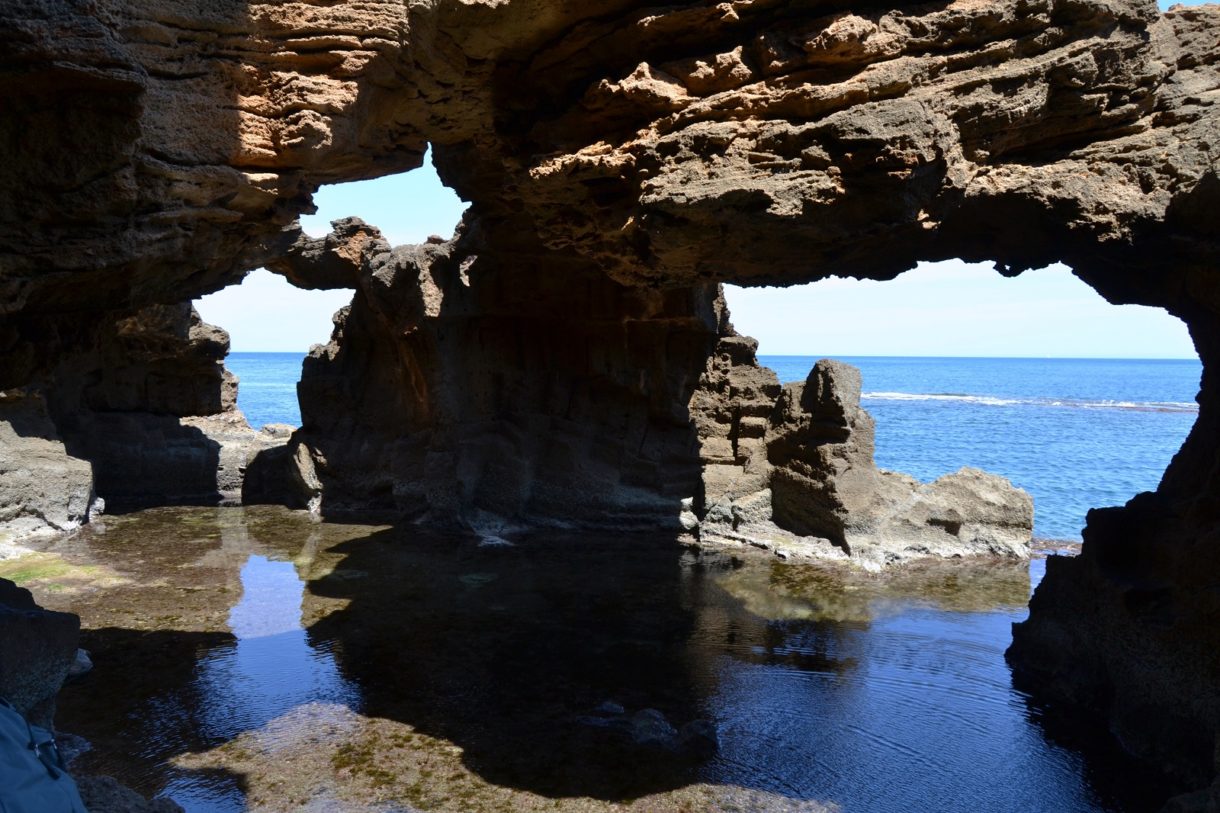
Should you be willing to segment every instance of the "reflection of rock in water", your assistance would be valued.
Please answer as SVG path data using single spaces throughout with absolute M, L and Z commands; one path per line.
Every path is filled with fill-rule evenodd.
M 1028 600 L 1030 581 L 1028 561 L 995 560 L 975 563 L 929 561 L 916 563 L 880 576 L 831 566 L 773 563 L 768 567 L 753 567 L 729 570 L 717 579 L 716 583 L 753 613 L 763 618 L 778 620 L 807 620 L 845 622 L 866 622 L 912 604 L 926 604 L 952 612 L 979 612 L 1023 607 Z
M 185 774 L 164 764 L 182 753 L 213 747 L 309 699 L 351 699 L 327 654 L 309 648 L 300 622 L 302 583 L 293 567 L 303 567 L 315 545 L 368 533 L 368 528 L 314 525 L 307 517 L 276 508 L 241 510 L 211 509 L 163 509 L 113 518 L 58 544 L 56 550 L 76 571 L 105 574 L 91 584 L 78 579 L 70 592 L 56 596 L 85 620 L 84 642 L 94 656 L 95 668 L 85 681 L 64 690 L 58 725 L 92 741 L 96 747 L 82 757 L 78 770 L 114 773 L 146 793 L 169 791 L 177 798 L 222 809 L 242 810 L 240 783 L 223 769 L 205 775 Z
M 836 799 L 849 809 L 936 809 L 958 813 L 1000 772 L 1033 779 L 993 788 L 1002 809 L 1097 809 L 1074 755 L 1047 747 L 1013 693 L 1000 651 L 1028 586 L 1025 568 L 901 570 L 887 579 L 777 563 L 769 556 L 737 560 L 687 550 L 668 538 L 535 535 L 512 547 L 480 547 L 476 538 L 441 538 L 415 530 L 318 524 L 279 508 L 240 511 L 178 510 L 115 518 L 105 535 L 85 534 L 64 543 L 64 561 L 78 570 L 107 574 L 94 584 L 83 580 L 56 598 L 86 614 L 96 670 L 65 694 L 63 726 L 95 740 L 97 767 L 210 811 L 534 811 L 826 810 L 820 799 Z M 714 756 L 682 743 L 711 739 L 710 722 L 720 745 Z M 949 795 L 963 804 L 936 805 Z
M 419 809 L 439 813 L 471 813 L 475 811 L 506 811 L 538 813 L 568 810 L 577 813 L 661 813 L 766 811 L 770 813 L 830 813 L 839 809 L 817 801 L 787 798 L 782 794 L 735 786 L 699 783 L 633 799 L 608 801 L 589 798 L 556 799 L 510 786 L 492 785 L 466 767 L 462 748 L 396 720 L 361 716 L 346 708 L 314 703 L 294 710 L 262 730 L 248 733 L 208 753 L 186 756 L 175 763 L 196 772 L 221 767 L 244 777 L 246 791 L 245 806 L 237 809 L 274 813 L 402 813 Z
M 699 693 L 684 657 L 694 617 L 685 599 L 679 548 L 672 539 L 622 538 L 534 538 L 508 550 L 386 532 L 330 551 L 346 555 L 340 567 L 319 561 L 324 575 L 310 584 L 305 615 L 314 596 L 349 599 L 347 608 L 319 620 L 309 629 L 312 645 L 333 648 L 346 675 L 361 685 L 367 714 L 403 721 L 464 748 L 464 762 L 490 781 L 550 794 L 621 798 L 685 784 L 691 779 L 683 761 L 590 734 L 579 718 L 609 699 L 630 710 L 657 709 L 678 727 L 700 717 Z

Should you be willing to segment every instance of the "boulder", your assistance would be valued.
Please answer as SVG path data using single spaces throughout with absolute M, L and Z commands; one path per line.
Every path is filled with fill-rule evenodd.
M 17 546 L 22 538 L 56 533 L 76 528 L 88 520 L 94 493 L 93 472 L 89 462 L 69 454 L 66 447 L 48 413 L 45 398 L 38 392 L 18 389 L 0 392 L 0 559 L 23 550 Z
M 80 621 L 77 615 L 45 610 L 37 605 L 29 591 L 16 586 L 12 581 L 0 579 L 0 695 L 34 724 L 51 729 L 56 696 L 68 675 L 77 655 Z

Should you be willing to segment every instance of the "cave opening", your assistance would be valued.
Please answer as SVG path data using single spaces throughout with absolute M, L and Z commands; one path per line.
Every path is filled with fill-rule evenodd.
M 225 364 L 239 379 L 238 406 L 256 431 L 270 424 L 302 425 L 297 389 L 304 360 L 314 346 L 324 346 L 331 338 L 336 312 L 351 305 L 355 287 L 300 286 L 265 268 L 257 268 L 240 283 L 199 299 L 195 306 L 204 320 L 227 330 L 231 344 Z M 441 180 L 431 160 L 430 148 L 420 169 L 371 179 L 323 186 L 314 196 L 316 212 L 298 219 L 304 237 L 319 239 L 327 236 L 336 220 L 355 216 L 377 229 L 391 246 L 410 245 L 453 233 L 467 206 Z
M 950 261 L 922 264 L 889 282 L 835 278 L 788 288 L 726 286 L 726 296 L 735 329 L 759 340 L 758 362 L 776 371 L 782 383 L 804 380 L 817 358 L 832 357 L 859 367 L 863 375 L 863 406 L 875 417 L 877 465 L 930 481 L 966 464 L 1003 475 L 1035 497 L 1035 538 L 1077 543 L 1090 508 L 1121 505 L 1138 493 L 1155 491 L 1165 470 L 1189 434 L 1199 413 L 1196 401 L 1202 367 L 1184 322 L 1160 308 L 1110 304 L 1061 264 L 1005 279 L 983 264 Z

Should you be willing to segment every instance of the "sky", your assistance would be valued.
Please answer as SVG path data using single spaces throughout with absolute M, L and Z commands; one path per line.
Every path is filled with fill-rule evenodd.
M 762 355 L 857 356 L 938 356 L 1120 358 L 1193 358 L 1197 356 L 1183 322 L 1158 308 L 1111 305 L 1062 265 L 1026 272 L 1014 279 L 1003 278 L 988 265 L 952 261 L 923 264 L 887 283 L 834 278 L 796 288 L 726 288 L 732 322 L 739 333 L 758 338 Z
M 352 291 L 307 291 L 295 288 L 278 276 L 260 268 L 250 273 L 240 286 L 233 286 L 199 300 L 195 305 L 204 320 L 228 330 L 233 352 L 305 352 L 313 345 L 329 341 L 333 314 L 351 301 Z M 300 217 L 302 229 L 311 236 L 321 237 L 330 232 L 330 221 L 354 215 L 381 229 L 385 237 L 394 245 L 424 242 L 430 235 L 452 236 L 466 207 L 453 191 L 443 185 L 433 168 L 429 154 L 420 170 L 371 180 L 322 187 L 315 196 L 318 214 Z
M 889 283 L 836 279 L 788 289 L 727 287 L 727 297 L 735 328 L 760 340 L 760 355 L 852 355 L 1167 358 L 1195 358 L 1196 354 L 1183 323 L 1159 309 L 1110 305 L 1062 266 L 1025 273 L 1015 279 L 1005 279 L 986 266 L 952 262 L 922 265 Z M 302 352 L 329 339 L 333 313 L 350 301 L 351 291 L 302 291 L 260 268 L 247 276 L 243 284 L 225 289 L 196 302 L 202 318 L 229 331 L 233 352 Z M 392 245 L 421 242 L 431 235 L 451 236 L 466 205 L 441 183 L 428 157 L 419 170 L 379 179 L 324 187 L 315 195 L 318 214 L 301 218 L 302 229 L 314 237 L 328 233 L 330 221 L 353 214 L 380 228 Z

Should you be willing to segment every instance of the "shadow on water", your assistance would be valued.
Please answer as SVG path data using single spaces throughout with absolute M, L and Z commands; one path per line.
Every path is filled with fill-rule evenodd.
M 388 532 L 338 546 L 342 568 L 310 582 L 310 595 L 349 600 L 346 608 L 323 617 L 309 628 L 311 644 L 333 648 L 342 669 L 360 688 L 364 714 L 396 719 L 461 746 L 465 764 L 489 781 L 555 797 L 588 796 L 603 799 L 629 799 L 678 787 L 697 778 L 698 761 L 681 754 L 635 744 L 598 711 L 620 706 L 627 715 L 654 708 L 677 728 L 709 715 L 705 670 L 689 645 L 699 622 L 706 574 L 673 538 L 547 536 L 513 547 L 485 547 L 450 539 L 402 538 L 404 532 Z
M 541 533 L 509 548 L 402 528 L 320 525 L 281 509 L 167 509 L 110 519 L 108 531 L 81 534 L 56 549 L 81 575 L 43 584 L 56 607 L 81 612 L 97 668 L 63 694 L 59 725 L 94 742 L 82 769 L 116 774 L 145 791 L 174 797 L 191 811 L 564 809 L 586 811 L 636 799 L 639 810 L 733 809 L 825 811 L 827 801 L 854 811 L 1135 811 L 1155 809 L 1136 772 L 1086 741 L 1065 739 L 1059 715 L 1046 719 L 1014 688 L 1002 656 L 1031 589 L 1028 565 L 912 569 L 890 579 L 690 551 L 671 538 Z M 652 731 L 710 721 L 718 730 L 719 752 L 681 747 L 672 736 L 640 737 L 630 718 L 651 708 Z M 754 796 L 681 796 L 699 789 Z

